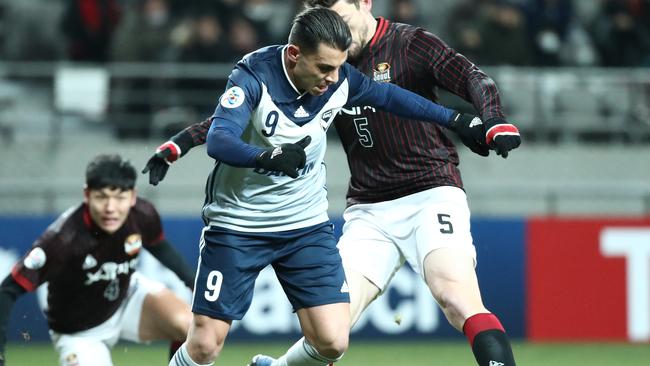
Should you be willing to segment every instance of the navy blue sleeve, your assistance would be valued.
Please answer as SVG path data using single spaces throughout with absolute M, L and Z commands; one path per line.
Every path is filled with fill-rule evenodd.
M 240 137 L 247 126 L 252 112 L 258 106 L 261 95 L 261 84 L 240 62 L 229 77 L 226 92 L 220 97 L 220 101 L 212 117 L 212 121 L 207 138 L 207 151 L 209 156 L 230 165 L 240 167 L 254 167 L 257 156 L 262 153 L 264 149 L 243 142 Z
M 446 108 L 427 99 L 417 94 L 390 83 L 380 83 L 376 82 L 360 72 L 350 65 L 345 63 L 345 65 L 350 85 L 350 95 L 346 107 L 358 105 L 370 105 L 388 112 L 410 119 L 433 122 L 441 125 L 447 127 L 456 111 Z

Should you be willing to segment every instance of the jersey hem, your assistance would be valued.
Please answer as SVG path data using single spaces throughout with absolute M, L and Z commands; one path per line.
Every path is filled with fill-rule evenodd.
M 212 220 L 209 221 L 209 226 L 214 226 L 242 232 L 269 232 L 286 231 L 304 228 L 324 223 L 330 220 L 326 212 L 313 218 L 306 220 L 289 224 L 283 225 L 263 227 L 258 227 L 242 226 L 230 223 Z

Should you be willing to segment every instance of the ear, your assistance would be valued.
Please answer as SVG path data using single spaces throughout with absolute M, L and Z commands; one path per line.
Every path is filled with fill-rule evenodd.
M 293 63 L 297 63 L 298 59 L 299 59 L 301 54 L 300 49 L 297 45 L 289 44 L 287 47 L 287 56 L 289 61 Z
M 372 0 L 361 0 L 360 3 L 360 8 L 364 9 L 370 12 L 372 7 Z
M 84 199 L 84 203 L 87 204 L 88 204 L 90 191 L 88 187 L 86 186 L 84 186 L 83 193 Z
M 137 199 L 137 190 L 134 188 L 133 187 L 132 194 L 131 203 L 131 207 L 134 207 L 136 203 Z

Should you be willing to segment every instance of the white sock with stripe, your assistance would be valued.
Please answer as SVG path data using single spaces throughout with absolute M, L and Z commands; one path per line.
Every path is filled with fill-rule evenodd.
M 190 357 L 187 351 L 186 347 L 186 343 L 183 343 L 176 352 L 169 362 L 169 366 L 211 366 L 215 363 L 203 364 L 199 364 L 193 361 Z
M 272 363 L 272 366 L 326 366 L 339 360 L 342 356 L 335 358 L 329 358 L 322 355 L 303 337 L 298 341 L 282 356 Z

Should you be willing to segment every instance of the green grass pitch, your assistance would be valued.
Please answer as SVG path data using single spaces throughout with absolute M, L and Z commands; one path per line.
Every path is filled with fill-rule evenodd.
M 513 346 L 518 365 L 529 366 L 578 366 L 582 365 L 597 366 L 650 366 L 650 344 L 598 343 L 546 343 L 542 344 L 516 343 Z M 463 342 L 419 341 L 415 342 L 371 343 L 353 340 L 349 351 L 338 365 L 347 366 L 473 366 L 475 362 L 468 346 Z M 113 350 L 114 366 L 150 366 L 167 365 L 167 345 L 162 343 L 146 346 L 120 343 Z M 57 365 L 57 357 L 50 343 L 9 343 L 6 352 L 8 366 L 36 366 Z M 227 343 L 217 365 L 245 366 L 252 355 L 259 353 L 265 353 L 275 356 L 280 355 L 291 342 L 284 343 L 243 343 L 235 342 Z

